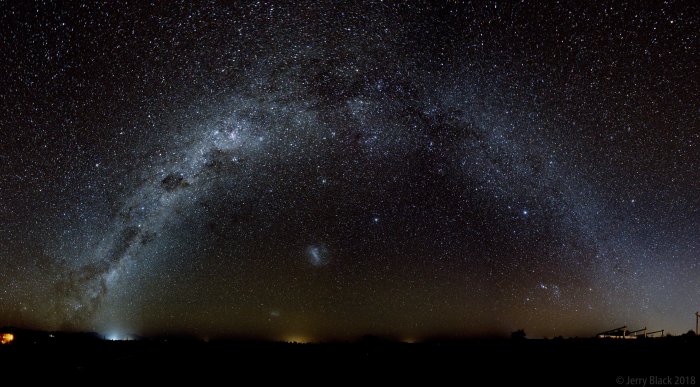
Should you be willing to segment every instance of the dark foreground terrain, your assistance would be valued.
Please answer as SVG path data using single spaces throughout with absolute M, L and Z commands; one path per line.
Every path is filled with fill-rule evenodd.
M 700 383 L 700 341 L 695 337 L 678 337 L 659 339 L 635 340 L 568 339 L 564 340 L 498 340 L 440 341 L 416 344 L 395 343 L 374 339 L 351 343 L 319 344 L 297 344 L 262 342 L 230 341 L 205 342 L 181 339 L 126 341 L 106 341 L 84 336 L 69 336 L 42 340 L 18 340 L 8 345 L 0 346 L 0 362 L 4 376 L 30 381 L 34 379 L 71 379 L 78 382 L 97 383 L 120 381 L 140 382 L 156 378 L 161 381 L 198 382 L 209 381 L 213 384 L 238 385 L 291 381 L 327 385 L 417 382 L 423 385 L 521 385 L 525 382 L 536 385 L 589 385 L 594 386 L 617 385 L 696 385 Z

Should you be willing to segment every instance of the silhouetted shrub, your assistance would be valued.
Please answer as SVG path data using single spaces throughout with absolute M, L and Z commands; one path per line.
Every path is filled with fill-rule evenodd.
M 520 329 L 511 333 L 511 339 L 516 340 L 522 340 L 526 339 L 526 334 L 524 330 L 522 329 Z

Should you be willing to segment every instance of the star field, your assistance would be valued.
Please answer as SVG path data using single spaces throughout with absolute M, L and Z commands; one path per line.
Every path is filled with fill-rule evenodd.
M 589 335 L 624 324 L 682 333 L 691 328 L 700 297 L 700 85 L 698 81 L 700 10 L 692 1 L 638 2 L 448 2 L 443 4 L 383 2 L 333 4 L 324 2 L 154 3 L 119 1 L 90 4 L 56 4 L 42 1 L 0 4 L 0 108 L 0 323 L 37 327 L 145 334 L 181 332 L 210 336 L 345 338 L 371 333 L 398 337 L 463 336 L 506 333 L 523 327 L 530 336 Z

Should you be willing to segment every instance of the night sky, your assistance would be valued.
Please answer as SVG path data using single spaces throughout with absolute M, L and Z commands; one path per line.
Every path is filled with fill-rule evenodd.
M 624 325 L 682 333 L 694 327 L 694 313 L 700 306 L 700 7 L 695 1 L 398 3 L 174 2 L 109 1 L 101 4 L 9 1 L 0 6 L 0 325 L 146 335 L 171 333 L 313 340 L 376 334 L 402 338 L 504 334 L 523 327 L 530 337 L 587 335 Z

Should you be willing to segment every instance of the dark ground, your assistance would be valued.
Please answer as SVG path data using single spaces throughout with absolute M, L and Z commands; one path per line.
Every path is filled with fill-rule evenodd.
M 312 344 L 230 341 L 205 342 L 182 339 L 168 339 L 112 342 L 99 340 L 86 335 L 56 337 L 48 339 L 16 341 L 9 345 L 0 346 L 0 362 L 4 374 L 26 380 L 39 379 L 69 379 L 91 383 L 151 380 L 184 382 L 193 381 L 221 385 L 239 385 L 291 381 L 319 383 L 329 385 L 415 382 L 421 385 L 532 385 L 588 385 L 592 386 L 627 385 L 633 380 L 639 385 L 695 385 L 700 383 L 700 341 L 693 337 L 638 340 L 567 339 L 563 340 L 513 340 L 499 339 L 433 342 L 416 344 L 395 343 L 372 339 L 354 343 Z

